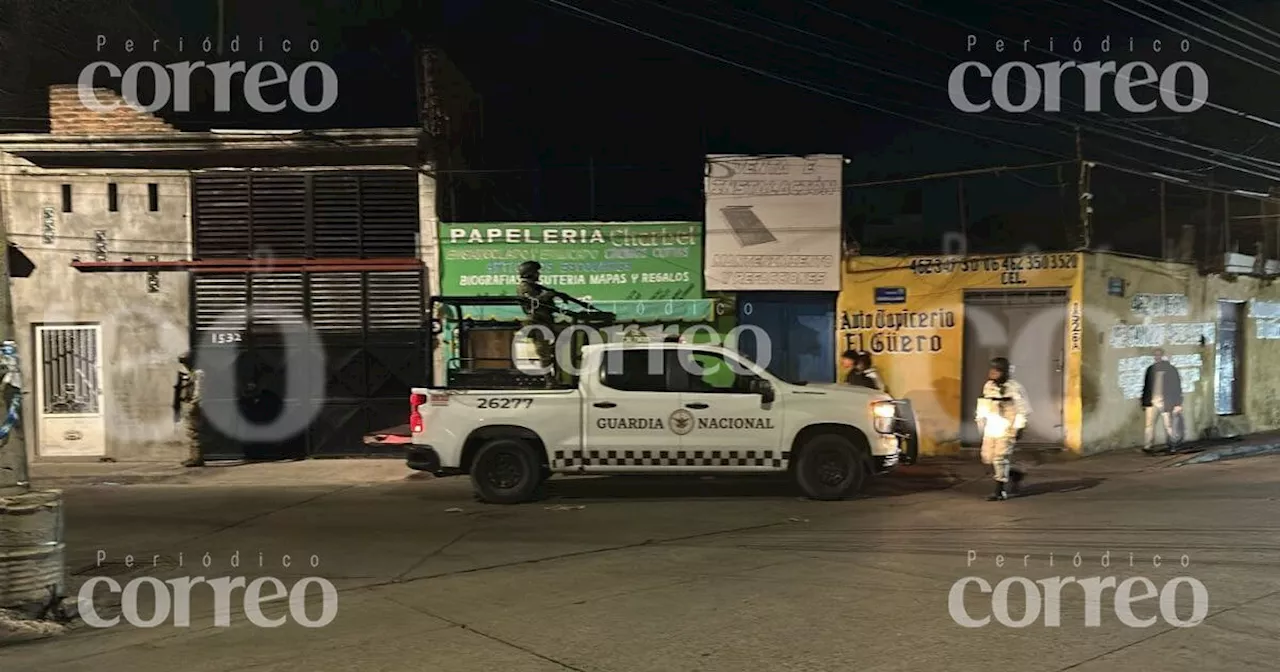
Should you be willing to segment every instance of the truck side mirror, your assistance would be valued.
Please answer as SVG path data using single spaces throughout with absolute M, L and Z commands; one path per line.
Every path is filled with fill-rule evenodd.
M 752 378 L 749 384 L 750 389 L 753 394 L 759 394 L 762 398 L 762 403 L 767 404 L 772 403 L 776 397 L 775 391 L 771 383 L 761 378 Z

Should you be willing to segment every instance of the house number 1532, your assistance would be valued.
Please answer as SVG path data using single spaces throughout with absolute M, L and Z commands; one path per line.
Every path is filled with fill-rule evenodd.
M 242 341 L 242 334 L 238 332 L 216 332 L 211 334 L 211 342 L 215 344 L 222 344 L 237 343 Z

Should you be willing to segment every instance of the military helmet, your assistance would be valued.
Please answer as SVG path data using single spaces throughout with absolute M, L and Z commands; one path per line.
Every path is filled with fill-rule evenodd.
M 518 275 L 523 278 L 531 277 L 541 272 L 541 263 L 534 261 L 527 261 L 520 264 L 518 268 Z

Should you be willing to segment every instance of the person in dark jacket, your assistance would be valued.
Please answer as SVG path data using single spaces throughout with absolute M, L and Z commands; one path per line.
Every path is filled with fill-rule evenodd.
M 866 351 L 859 352 L 858 368 L 870 387 L 878 391 L 887 393 L 887 388 L 882 378 L 875 367 L 870 353 Z
M 873 379 L 866 373 L 866 364 L 869 360 L 869 354 L 851 349 L 845 351 L 841 358 L 843 368 L 847 370 L 844 382 L 849 385 L 878 389 Z
M 1182 438 L 1177 426 L 1181 418 L 1183 399 L 1181 378 L 1177 370 L 1168 360 L 1163 349 L 1157 349 L 1153 351 L 1156 362 L 1146 369 L 1141 402 L 1145 415 L 1144 452 L 1154 452 L 1155 426 L 1156 418 L 1159 417 L 1163 425 L 1165 437 L 1165 451 L 1173 452 L 1181 442 Z

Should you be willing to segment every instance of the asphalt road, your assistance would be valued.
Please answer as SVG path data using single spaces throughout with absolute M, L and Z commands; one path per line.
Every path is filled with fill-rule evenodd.
M 981 670 L 1272 670 L 1280 649 L 1280 456 L 1209 465 L 1116 473 L 1055 465 L 1037 472 L 1033 495 L 1002 503 L 983 502 L 988 484 L 925 471 L 893 477 L 865 499 L 830 504 L 801 500 L 784 484 L 737 480 L 656 482 L 615 479 L 552 480 L 549 500 L 511 508 L 476 504 L 464 479 L 318 486 L 169 486 L 77 487 L 67 490 L 69 559 L 77 584 L 98 575 L 124 582 L 140 576 L 273 576 L 290 586 L 307 576 L 324 577 L 338 590 L 337 616 L 324 628 L 298 626 L 284 600 L 267 603 L 263 615 L 289 617 L 281 628 L 259 628 L 248 620 L 239 591 L 223 610 L 229 626 L 216 626 L 213 591 L 193 590 L 190 625 L 79 627 L 64 636 L 0 648 L 0 668 L 8 670 L 151 672 L 409 670 L 452 672 L 570 670 L 619 672 Z M 961 627 L 948 608 L 952 586 L 970 575 L 994 584 L 1011 577 L 1009 622 L 1024 616 L 1025 582 L 1060 577 L 1147 577 L 1158 590 L 1176 576 L 1191 577 L 1205 586 L 1206 610 L 1199 625 L 1176 627 L 1166 621 L 1195 621 L 1194 594 L 1188 582 L 1172 591 L 1163 616 L 1155 598 L 1133 604 L 1135 618 L 1156 617 L 1150 627 L 1131 627 L 1120 620 L 1111 589 L 1090 609 L 1079 585 L 1062 587 L 1057 627 L 1045 626 L 1046 601 L 1030 626 Z M 974 619 L 992 614 L 994 597 L 971 587 L 963 603 Z M 97 601 L 102 616 L 120 615 L 120 598 L 102 592 Z M 305 619 L 322 616 L 321 594 L 313 587 L 306 599 Z M 142 617 L 154 612 L 150 588 L 141 589 Z

